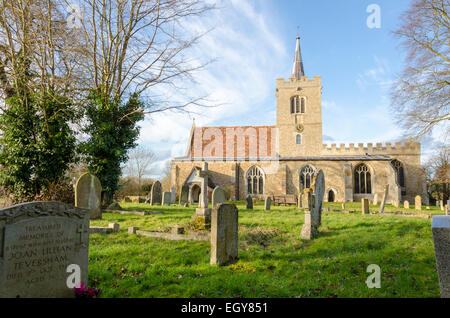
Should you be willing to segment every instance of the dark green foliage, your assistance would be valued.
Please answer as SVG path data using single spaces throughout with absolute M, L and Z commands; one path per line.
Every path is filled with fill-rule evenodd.
M 0 116 L 0 129 L 2 133 L 0 140 L 1 149 L 0 160 L 2 167 L 0 174 L 0 183 L 10 191 L 17 201 L 32 200 L 46 192 L 51 191 L 51 187 L 58 184 L 75 157 L 75 138 L 69 124 L 75 119 L 75 112 L 69 100 L 50 91 L 45 93 L 35 92 L 29 92 L 25 89 L 17 89 L 15 95 L 7 99 L 5 109 Z
M 90 172 L 98 177 L 102 186 L 102 199 L 105 204 L 109 203 L 114 193 L 118 190 L 119 184 L 119 178 L 121 174 L 121 164 L 127 160 L 127 151 L 136 146 L 136 141 L 139 135 L 140 127 L 136 124 L 145 117 L 141 110 L 144 107 L 136 95 L 132 95 L 126 103 L 112 99 L 103 97 L 99 91 L 91 91 L 85 110 L 85 115 L 88 122 L 83 131 L 89 136 L 88 140 L 80 145 L 81 151 L 85 156 Z

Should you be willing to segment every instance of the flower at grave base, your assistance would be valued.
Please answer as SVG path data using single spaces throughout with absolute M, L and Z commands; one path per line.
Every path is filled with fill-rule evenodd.
M 75 299 L 76 298 L 92 298 L 96 297 L 99 293 L 99 290 L 95 288 L 87 288 L 87 286 L 82 282 L 81 282 L 79 287 L 75 287 L 74 290 Z

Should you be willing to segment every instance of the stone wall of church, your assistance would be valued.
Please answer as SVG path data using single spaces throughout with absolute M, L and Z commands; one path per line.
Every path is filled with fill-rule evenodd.
M 299 172 L 307 164 L 311 165 L 317 172 L 320 168 L 324 171 L 326 195 L 331 188 L 335 193 L 335 201 L 340 202 L 347 200 L 359 201 L 363 198 L 373 199 L 376 192 L 381 199 L 386 184 L 390 184 L 391 189 L 388 202 L 395 201 L 393 177 L 393 171 L 389 161 L 315 161 L 311 162 L 301 161 L 288 161 L 272 162 L 263 161 L 259 162 L 208 162 L 210 175 L 214 183 L 228 190 L 231 194 L 233 199 L 236 187 L 236 163 L 239 167 L 239 199 L 243 200 L 247 195 L 247 186 L 246 173 L 255 164 L 263 170 L 265 183 L 264 188 L 265 195 L 278 195 L 291 194 L 298 195 L 300 183 Z M 415 195 L 422 194 L 423 176 L 417 165 L 405 165 L 405 178 L 407 194 L 401 198 L 413 202 Z M 369 168 L 371 173 L 372 189 L 372 194 L 353 194 L 354 168 L 361 163 L 365 163 Z M 172 184 L 175 185 L 178 193 L 194 167 L 201 167 L 202 163 L 198 161 L 174 161 L 172 165 Z M 350 166 L 352 173 L 349 183 L 351 196 L 345 195 L 344 171 L 344 165 Z M 400 157 L 405 162 L 409 161 L 404 158 Z

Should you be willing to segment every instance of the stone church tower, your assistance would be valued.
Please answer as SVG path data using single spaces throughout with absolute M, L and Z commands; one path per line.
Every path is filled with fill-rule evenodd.
M 309 79 L 305 76 L 301 54 L 300 45 L 300 38 L 297 36 L 296 48 L 292 76 L 286 81 L 283 79 L 277 79 L 276 95 L 277 101 L 277 118 L 276 125 L 279 130 L 279 153 L 281 157 L 286 157 L 309 156 L 319 155 L 322 145 L 322 123 L 321 100 L 321 92 L 322 88 L 320 75 Z

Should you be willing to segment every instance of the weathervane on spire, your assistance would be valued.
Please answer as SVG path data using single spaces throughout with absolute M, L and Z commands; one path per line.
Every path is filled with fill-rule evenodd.
M 300 36 L 300 27 L 298 24 L 297 29 L 297 38 L 301 37 Z

